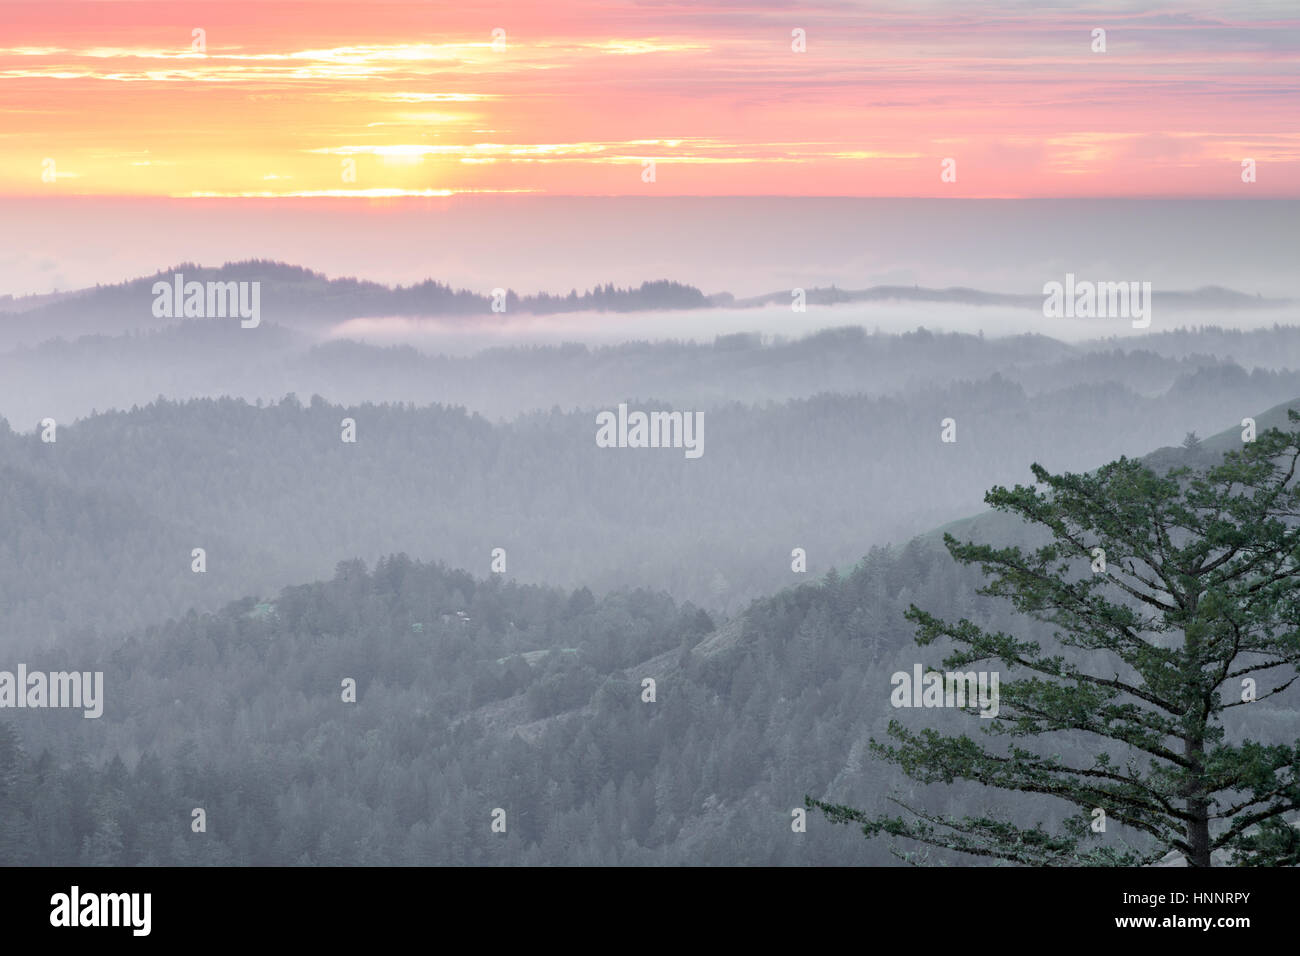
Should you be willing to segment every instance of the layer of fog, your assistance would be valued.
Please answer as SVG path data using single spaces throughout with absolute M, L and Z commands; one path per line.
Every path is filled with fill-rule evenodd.
M 1036 309 L 939 303 L 889 302 L 810 306 L 802 314 L 785 305 L 756 308 L 716 308 L 662 313 L 590 313 L 502 316 L 490 322 L 408 317 L 370 317 L 353 319 L 335 326 L 328 337 L 383 345 L 408 344 L 430 353 L 470 355 L 487 347 L 557 345 L 569 342 L 598 346 L 634 341 L 681 341 L 707 343 L 727 334 L 759 334 L 767 341 L 799 338 L 831 327 L 858 326 L 870 332 L 899 335 L 922 327 L 935 332 L 957 332 L 995 337 L 1033 333 L 1075 343 L 1112 337 L 1126 339 L 1177 329 L 1213 325 L 1245 330 L 1300 323 L 1300 306 L 1245 310 L 1228 314 L 1215 310 L 1160 310 L 1158 304 L 1147 327 L 1134 328 L 1132 318 L 1046 318 Z
M 1034 395 L 1072 387 L 1124 388 L 1149 397 L 1177 387 L 1202 387 L 1205 374 L 1227 375 L 1216 388 L 1230 385 L 1262 400 L 1291 398 L 1289 381 L 1248 382 L 1251 373 L 1300 370 L 1300 316 L 1293 310 L 1252 310 L 1221 314 L 1157 313 L 1150 330 L 1136 330 L 1122 320 L 1049 320 L 1033 309 L 895 303 L 812 308 L 802 314 L 778 307 L 690 312 L 524 316 L 437 322 L 402 319 L 354 320 L 327 337 L 266 322 L 252 330 L 228 320 L 188 320 L 159 331 L 83 338 L 0 352 L 0 415 L 19 431 L 30 432 L 47 416 L 64 424 L 97 411 L 132 408 L 162 396 L 176 399 L 225 395 L 274 402 L 290 392 L 350 405 L 368 401 L 460 405 L 498 421 L 543 409 L 606 408 L 626 399 L 657 399 L 684 408 L 714 408 L 728 403 L 763 404 L 823 393 L 901 395 L 942 381 L 980 381 L 998 374 Z

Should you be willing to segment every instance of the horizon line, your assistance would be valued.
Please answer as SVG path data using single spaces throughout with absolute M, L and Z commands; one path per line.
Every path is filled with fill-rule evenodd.
M 1300 194 L 1241 196 L 1225 196 L 1218 194 L 1115 194 L 950 196 L 946 195 L 810 194 L 763 193 L 739 194 L 674 193 L 658 195 L 627 193 L 547 193 L 523 190 L 429 190 L 387 195 L 369 195 L 340 192 L 336 194 L 199 193 L 181 194 L 64 193 L 45 195 L 36 193 L 0 194 L 1 201 L 97 200 L 146 201 L 211 201 L 215 200 L 353 202 L 360 201 L 375 204 L 414 200 L 498 197 L 533 199 L 632 199 L 650 201 L 671 199 L 744 200 L 767 199 L 806 200 L 811 199 L 917 201 L 998 201 L 1002 202 L 1128 200 L 1154 201 L 1300 201 Z

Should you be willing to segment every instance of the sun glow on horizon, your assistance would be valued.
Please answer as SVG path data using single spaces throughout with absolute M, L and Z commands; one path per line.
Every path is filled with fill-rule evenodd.
M 424 4 L 313 4 L 260 4 L 90 3 L 20 5 L 0 50 L 0 195 L 386 197 L 518 192 L 565 195 L 1156 196 L 1242 196 L 1241 161 L 1251 157 L 1261 170 L 1249 196 L 1300 196 L 1299 17 L 1274 14 L 1266 3 L 1255 17 L 1192 3 L 1179 12 L 1029 12 L 1008 3 L 976 19 L 957 5 L 892 3 L 779 11 L 758 3 L 653 7 L 579 2 L 440 11 L 435 27 Z M 1110 26 L 1106 52 L 1089 47 L 1093 22 Z M 941 163 L 952 159 L 956 179 L 940 180 Z M 647 160 L 656 163 L 652 180 L 640 175 Z

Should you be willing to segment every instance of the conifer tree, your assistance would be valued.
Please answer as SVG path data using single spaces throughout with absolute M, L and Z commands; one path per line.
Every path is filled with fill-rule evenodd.
M 902 816 L 872 815 L 847 806 L 807 799 L 836 822 L 860 824 L 867 836 L 888 835 L 981 857 L 1038 865 L 1132 865 L 1153 863 L 1175 850 L 1194 867 L 1210 867 L 1213 853 L 1238 865 L 1294 865 L 1300 861 L 1300 841 L 1284 816 L 1300 807 L 1300 742 L 1273 745 L 1227 738 L 1222 716 L 1231 708 L 1247 707 L 1266 722 L 1268 702 L 1296 681 L 1300 662 L 1300 494 L 1295 481 L 1300 433 L 1273 428 L 1201 471 L 1180 465 L 1161 474 L 1141 461 L 1122 458 L 1090 474 L 1053 474 L 1034 464 L 1035 484 L 988 491 L 985 502 L 1050 534 L 1050 542 L 1033 549 L 944 540 L 955 561 L 980 567 L 989 582 L 979 593 L 1010 601 L 1016 612 L 1051 626 L 1050 643 L 988 630 L 966 618 L 950 624 L 913 605 L 905 615 L 917 628 L 917 644 L 951 641 L 948 671 L 995 663 L 1002 676 L 998 716 L 981 721 L 988 743 L 890 722 L 890 743 L 871 742 L 873 752 L 922 783 L 972 781 L 997 789 L 1057 797 L 1079 808 L 1055 831 L 994 815 L 944 816 L 906 805 Z M 1120 845 L 1093 832 L 1096 808 L 1139 838 Z M 1062 739 L 1085 743 L 1087 758 L 1063 759 Z

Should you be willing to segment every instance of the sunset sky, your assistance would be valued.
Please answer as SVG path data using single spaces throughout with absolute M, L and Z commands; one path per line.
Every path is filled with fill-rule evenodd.
M 366 3 L 141 3 L 0 3 L 0 196 L 438 197 L 466 193 L 647 196 L 1300 197 L 1300 10 L 1294 2 L 1152 4 L 939 3 L 920 0 L 861 3 L 666 2 Z M 1241 182 L 1242 159 L 1257 162 L 1257 183 Z M 943 159 L 955 159 L 957 182 L 940 182 Z M 791 50 L 794 29 L 806 30 L 806 53 Z M 1092 52 L 1096 28 L 1106 30 L 1106 53 Z M 642 181 L 645 159 L 655 159 L 655 182 Z M 493 48 L 493 29 L 505 30 L 504 48 Z

